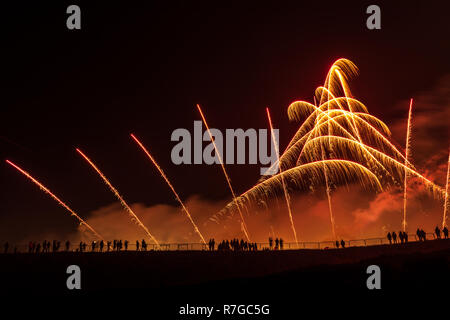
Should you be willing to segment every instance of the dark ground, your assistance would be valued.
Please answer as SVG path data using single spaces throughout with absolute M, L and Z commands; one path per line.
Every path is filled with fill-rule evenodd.
M 0 265 L 2 278 L 1 295 L 25 297 L 38 296 L 65 296 L 69 300 L 87 297 L 118 297 L 135 301 L 143 301 L 148 305 L 165 311 L 165 319 L 175 318 L 179 306 L 189 303 L 198 305 L 232 303 L 239 304 L 250 303 L 271 305 L 271 315 L 277 319 L 283 315 L 292 314 L 298 307 L 307 308 L 311 302 L 324 305 L 354 302 L 358 300 L 384 302 L 396 297 L 441 295 L 449 291 L 450 279 L 450 240 L 430 240 L 405 244 L 322 250 L 299 250 L 247 252 L 201 252 L 197 251 L 84 253 L 12 254 L 0 254 Z M 66 290 L 66 267 L 73 263 L 81 267 L 82 290 Z M 381 269 L 381 290 L 368 290 L 366 286 L 367 266 L 377 264 Z

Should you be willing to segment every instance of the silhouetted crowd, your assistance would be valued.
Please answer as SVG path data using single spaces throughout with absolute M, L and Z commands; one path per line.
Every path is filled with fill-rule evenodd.
M 270 237 L 269 238 L 269 249 L 272 250 L 283 250 L 284 242 L 282 238 L 276 238 L 275 241 Z M 275 246 L 272 245 L 276 244 L 275 245 Z
M 57 253 L 60 249 L 61 242 L 56 240 L 53 240 L 52 242 L 45 240 L 44 240 L 42 244 L 38 242 L 38 243 L 30 241 L 28 245 L 28 252 L 31 253 L 48 252 L 52 251 Z
M 400 243 L 407 243 L 408 241 L 408 234 L 405 232 L 401 231 L 397 234 L 394 230 L 394 232 L 388 232 L 387 237 L 388 240 L 390 244 L 395 243 L 393 244 Z M 418 228 L 416 232 L 416 236 L 418 241 L 425 241 L 427 240 L 426 235 L 427 237 L 427 233 L 422 229 Z M 441 234 L 441 230 L 437 225 L 434 231 L 435 231 L 436 239 L 440 239 L 442 238 Z M 446 226 L 442 229 L 442 233 L 444 237 L 444 239 L 448 239 L 449 231 L 447 227 Z
M 90 252 L 128 251 L 129 245 L 129 241 L 116 240 L 112 241 L 92 241 L 90 245 Z M 231 240 L 224 240 L 217 245 L 217 250 L 222 251 L 230 250 L 231 251 L 258 251 L 257 243 L 245 241 L 242 239 L 233 239 Z M 43 243 L 30 241 L 28 245 L 28 253 L 53 252 L 61 251 L 61 242 L 56 240 L 50 241 L 44 240 Z M 387 233 L 387 238 L 390 244 L 404 243 L 408 243 L 408 233 L 401 231 L 397 234 L 396 231 Z M 263 249 L 268 250 L 284 250 L 284 242 L 282 238 L 276 238 L 268 237 L 269 247 Z M 448 239 L 449 235 L 449 229 L 445 226 L 442 230 L 438 227 L 435 228 L 434 233 L 437 239 Z M 142 241 L 136 240 L 135 251 L 147 251 L 148 246 L 144 238 Z M 423 229 L 417 228 L 416 235 L 418 241 L 425 241 L 427 234 Z M 76 252 L 87 252 L 88 243 L 81 241 L 75 249 Z M 216 244 L 215 239 L 210 239 L 208 243 L 208 250 L 212 251 L 216 250 Z M 345 248 L 346 244 L 345 240 L 336 240 L 335 243 L 336 248 Z M 71 247 L 70 241 L 65 241 L 65 251 L 70 251 Z M 9 253 L 10 246 L 7 241 L 4 245 L 4 253 Z M 11 250 L 15 253 L 18 251 L 16 246 Z
M 90 247 L 90 252 L 117 251 L 128 250 L 129 242 L 128 240 L 122 241 L 123 240 L 105 241 L 101 240 L 100 242 L 92 241 Z M 61 242 L 56 240 L 51 241 L 44 240 L 43 243 L 30 241 L 28 245 L 28 252 L 31 253 L 60 252 Z M 147 251 L 148 246 L 144 238 L 141 243 L 138 239 L 136 242 L 136 251 Z M 88 243 L 81 241 L 80 242 L 74 251 L 79 252 L 87 252 Z M 65 252 L 70 251 L 71 247 L 70 241 L 65 241 Z M 8 253 L 9 248 L 9 244 L 7 241 L 4 245 L 4 253 Z M 17 247 L 14 247 L 14 252 L 17 253 Z
M 242 239 L 233 239 L 231 240 L 224 240 L 220 242 L 217 246 L 217 251 L 257 251 L 258 247 L 257 243 L 253 242 L 249 242 Z M 269 241 L 269 248 L 264 248 L 267 250 L 283 250 L 284 242 L 282 238 L 276 238 L 275 241 L 270 236 Z M 210 239 L 208 243 L 208 247 L 209 251 L 214 251 L 216 244 L 215 239 Z
M 258 243 L 254 243 L 246 241 L 237 239 L 233 239 L 231 240 L 224 240 L 218 244 L 217 249 L 219 251 L 224 251 L 228 250 L 233 251 L 258 251 L 257 244 Z M 208 243 L 208 248 L 211 252 L 215 250 L 215 241 L 214 239 L 210 239 Z
M 390 244 L 394 243 L 394 244 L 398 243 L 398 240 L 401 243 L 407 243 L 408 241 L 408 235 L 406 232 L 400 231 L 399 230 L 398 236 L 395 231 L 391 233 L 389 232 L 388 231 L 387 238 Z M 420 233 L 421 235 L 423 230 L 421 230 Z M 424 233 L 425 235 L 425 232 Z

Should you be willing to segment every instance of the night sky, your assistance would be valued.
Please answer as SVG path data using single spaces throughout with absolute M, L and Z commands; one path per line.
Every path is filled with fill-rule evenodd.
M 85 1 L 49 3 L 30 2 L 17 4 L 2 4 L 1 30 L 2 38 L 2 102 L 0 112 L 0 240 L 8 238 L 22 239 L 34 231 L 75 230 L 76 222 L 31 183 L 3 161 L 9 158 L 39 179 L 83 216 L 116 200 L 94 172 L 75 152 L 75 147 L 81 148 L 103 171 L 129 202 L 150 205 L 161 203 L 177 205 L 175 199 L 158 174 L 129 137 L 132 131 L 143 141 L 172 180 L 183 199 L 194 194 L 213 200 L 229 199 L 229 192 L 219 166 L 195 165 L 174 165 L 170 160 L 170 152 L 175 143 L 170 141 L 171 132 L 179 127 L 193 131 L 193 120 L 200 120 L 195 104 L 202 106 L 211 128 L 267 128 L 265 108 L 270 106 L 275 127 L 280 128 L 280 141 L 283 149 L 299 125 L 288 121 L 286 110 L 290 102 L 299 99 L 311 101 L 316 87 L 322 84 L 329 68 L 336 59 L 344 57 L 354 61 L 361 73 L 351 84 L 354 95 L 368 106 L 370 112 L 388 124 L 405 115 L 394 111 L 393 106 L 432 86 L 450 71 L 450 37 L 449 8 L 443 7 L 445 2 L 415 1 L 376 2 L 381 8 L 382 30 L 366 29 L 366 7 L 375 2 L 297 1 L 154 1 L 131 2 L 127 1 Z M 237 193 L 243 192 L 259 178 L 259 165 L 229 165 L 228 170 Z M 81 8 L 82 30 L 67 30 L 66 25 L 66 7 L 71 4 L 79 4 Z

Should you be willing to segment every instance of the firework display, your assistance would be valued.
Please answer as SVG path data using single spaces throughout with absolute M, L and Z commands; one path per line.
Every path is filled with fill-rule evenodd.
M 222 158 L 215 143 L 203 112 L 197 103 L 197 108 L 206 127 L 232 196 L 232 201 L 223 209 L 209 218 L 219 223 L 222 218 L 235 210 L 239 212 L 241 228 L 247 240 L 250 241 L 249 232 L 241 208 L 248 209 L 260 201 L 265 203 L 276 198 L 282 192 L 286 202 L 289 221 L 293 235 L 293 240 L 298 244 L 297 232 L 294 223 L 290 201 L 290 190 L 315 190 L 325 187 L 330 218 L 330 222 L 333 239 L 337 239 L 331 197 L 333 190 L 339 186 L 356 183 L 369 190 L 378 192 L 395 185 L 404 185 L 402 229 L 407 230 L 407 190 L 409 177 L 414 177 L 420 180 L 434 196 L 444 200 L 444 211 L 442 225 L 446 225 L 448 205 L 448 176 L 445 190 L 419 173 L 410 161 L 411 138 L 412 98 L 409 106 L 405 154 L 400 151 L 390 139 L 390 130 L 381 120 L 370 114 L 364 104 L 352 96 L 348 81 L 358 73 L 356 65 L 348 59 L 338 59 L 331 67 L 327 75 L 323 86 L 318 87 L 315 93 L 314 104 L 304 101 L 295 101 L 288 106 L 288 118 L 293 121 L 303 121 L 283 153 L 279 156 L 279 146 L 274 139 L 272 122 L 268 107 L 266 111 L 277 158 L 278 173 L 263 179 L 240 196 L 236 196 Z M 80 149 L 75 149 L 94 169 L 113 193 L 134 222 L 141 227 L 155 244 L 160 244 L 133 211 L 116 189 L 99 169 Z M 175 196 L 202 243 L 206 244 L 205 239 L 187 208 L 164 172 L 149 152 L 135 135 L 131 134 L 132 138 L 143 151 L 155 166 Z M 65 204 L 27 173 L 9 161 L 7 162 L 25 175 L 66 209 L 99 238 L 98 234 Z

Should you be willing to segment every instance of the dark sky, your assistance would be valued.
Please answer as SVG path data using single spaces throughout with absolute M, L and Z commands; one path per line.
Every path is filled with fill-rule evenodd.
M 196 194 L 212 199 L 227 199 L 229 194 L 219 166 L 176 166 L 169 161 L 173 144 L 169 137 L 176 128 L 192 129 L 194 120 L 200 120 L 194 104 L 201 103 L 211 127 L 221 128 L 265 128 L 267 124 L 264 108 L 270 106 L 275 126 L 280 128 L 281 145 L 285 146 L 297 126 L 288 122 L 286 108 L 295 99 L 311 100 L 316 87 L 321 85 L 332 62 L 341 57 L 351 59 L 360 69 L 360 75 L 352 84 L 354 95 L 368 106 L 371 113 L 388 123 L 394 119 L 390 109 L 395 103 L 429 87 L 450 71 L 450 25 L 444 1 L 376 1 L 381 8 L 382 30 L 369 31 L 366 27 L 366 7 L 374 2 L 280 1 L 111 1 L 31 2 L 18 4 L 2 4 L 1 30 L 2 48 L 0 130 L 0 239 L 13 231 L 21 236 L 32 230 L 72 230 L 76 224 L 50 199 L 5 163 L 3 159 L 10 159 L 33 174 L 83 216 L 116 200 L 90 168 L 73 149 L 78 146 L 91 157 L 130 203 L 141 202 L 147 205 L 162 203 L 176 204 L 174 198 L 156 171 L 129 138 L 131 131 L 141 138 L 162 166 L 183 198 Z M 258 179 L 259 166 L 236 166 L 227 166 L 236 190 L 241 193 Z M 82 11 L 82 30 L 69 32 L 66 27 L 66 7 L 71 4 L 79 4 Z

